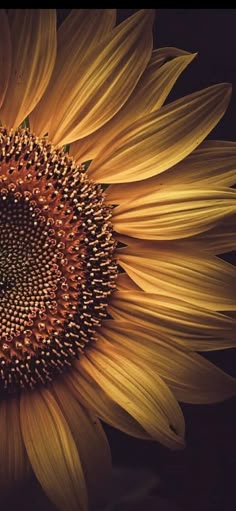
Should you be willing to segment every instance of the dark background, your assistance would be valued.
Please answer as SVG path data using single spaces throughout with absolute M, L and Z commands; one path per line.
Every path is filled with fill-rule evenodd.
M 154 442 L 150 443 L 136 440 L 105 426 L 112 450 L 114 464 L 132 467 L 147 467 L 160 476 L 160 484 L 156 493 L 171 502 L 166 509 L 177 509 L 185 511 L 232 511 L 236 509 L 235 489 L 236 457 L 236 444 L 235 440 L 236 420 L 235 401 L 231 400 L 224 403 L 208 406 L 183 406 L 187 428 L 187 448 L 181 452 L 172 452 Z M 210 85 L 221 82 L 231 82 L 233 86 L 233 96 L 228 111 L 218 127 L 213 132 L 209 137 L 236 140 L 235 124 L 236 120 L 236 9 L 158 9 L 154 29 L 154 47 L 167 46 L 175 46 L 193 52 L 198 52 L 198 56 L 179 79 L 175 88 L 168 100 L 172 100 Z M 40 493 L 36 485 L 32 483 L 13 496 L 6 509 L 15 509 L 16 505 L 25 511 L 48 511 L 52 509 Z M 232 374 L 236 375 L 235 370 L 236 355 L 232 350 L 208 355 L 208 358 Z M 134 9 L 118 9 L 118 22 L 122 21 L 135 11 Z M 68 13 L 68 9 L 59 9 L 59 22 Z M 232 262 L 236 262 L 236 257 L 232 253 L 225 257 Z

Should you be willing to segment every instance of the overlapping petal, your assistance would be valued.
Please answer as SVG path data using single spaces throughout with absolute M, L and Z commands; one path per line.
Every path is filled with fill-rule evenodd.
M 123 203 L 113 210 L 113 221 L 114 229 L 118 232 L 136 238 L 154 240 L 166 240 L 186 238 L 206 231 L 216 226 L 218 221 L 236 213 L 236 191 L 229 189 L 219 189 L 173 186 L 171 190 L 161 188 L 148 194 L 143 194 L 143 196 L 128 202 Z
M 181 410 L 168 387 L 155 372 L 147 368 L 143 363 L 137 364 L 132 362 L 127 358 L 114 351 L 107 355 L 102 352 L 98 343 L 96 347 L 87 352 L 87 356 L 82 358 L 80 363 L 83 368 L 96 383 L 116 402 L 138 421 L 145 430 L 155 439 L 160 441 L 170 448 L 180 448 L 184 446 L 184 422 Z
M 199 355 L 180 348 L 170 341 L 158 337 L 156 332 L 140 327 L 136 331 L 131 321 L 123 322 L 109 320 L 104 323 L 102 331 L 98 337 L 98 349 L 105 353 L 108 357 L 112 356 L 112 352 L 118 350 L 125 358 L 131 358 L 135 363 L 145 362 L 149 367 L 153 368 L 160 377 L 163 378 L 178 400 L 191 403 L 208 403 L 220 401 L 229 398 L 236 394 L 236 381 L 231 377 Z
M 64 73 L 63 83 L 59 83 L 57 92 L 52 95 L 53 100 L 47 102 L 47 115 L 50 120 L 48 129 L 50 140 L 56 144 L 64 145 L 86 136 L 99 128 L 111 119 L 128 99 L 145 68 L 150 58 L 152 49 L 152 33 L 153 11 L 149 10 L 139 11 L 116 28 L 97 45 L 93 47 L 81 65 L 74 65 L 72 72 L 68 67 Z
M 67 511 L 68 507 L 71 511 L 83 511 L 87 510 L 87 493 L 82 466 L 76 446 L 71 431 L 59 406 L 52 394 L 48 389 L 44 388 L 35 392 L 23 393 L 21 399 L 21 425 L 23 437 L 29 459 L 35 474 L 45 492 L 58 509 L 62 511 Z
M 180 182 L 184 185 L 189 184 L 190 186 L 200 183 L 204 186 L 215 187 L 221 186 L 223 187 L 232 186 L 236 181 L 236 144 L 233 142 L 206 140 L 200 146 L 187 157 L 176 165 L 165 172 L 145 180 L 134 183 L 117 184 L 109 186 L 106 192 L 108 202 L 115 204 L 119 204 L 125 201 L 131 197 L 136 198 L 140 197 L 144 194 L 163 187 L 169 188 L 171 186 L 180 184 Z
M 201 250 L 206 251 L 213 254 L 221 254 L 232 251 L 236 250 L 236 220 L 235 215 L 229 217 L 228 219 L 227 217 L 221 221 L 213 228 L 208 231 L 188 239 L 188 243 L 194 250 L 197 246 Z
M 89 175 L 96 181 L 108 184 L 130 182 L 142 180 L 163 172 L 183 159 L 195 149 L 204 139 L 219 121 L 227 108 L 231 94 L 231 85 L 222 83 L 200 91 L 180 99 L 166 106 L 159 110 L 145 116 L 127 127 L 113 138 L 101 152 L 89 167 Z
M 55 65 L 51 79 L 46 91 L 40 102 L 31 114 L 30 119 L 31 128 L 37 132 L 37 134 L 42 136 L 49 130 L 49 126 L 53 116 L 60 106 L 62 94 L 69 91 L 73 81 L 75 70 L 79 70 L 82 63 L 92 48 L 98 44 L 107 33 L 111 31 L 115 23 L 116 17 L 116 9 L 72 9 L 69 15 L 63 22 L 58 31 L 57 38 L 57 56 Z
M 0 486 L 2 494 L 3 492 L 11 490 L 14 485 L 20 484 L 26 480 L 30 473 L 29 463 L 22 437 L 20 423 L 20 418 L 19 401 L 18 397 L 12 397 L 8 399 L 1 399 L 0 406 L 0 430 L 1 434 L 0 445 L 0 456 L 1 460 L 0 469 Z
M 0 35 L 0 67 L 1 71 L 0 78 L 0 108 L 4 100 L 7 89 L 8 84 L 11 70 L 11 41 L 10 32 L 7 14 L 4 9 L 0 9 L 0 24 L 1 28 Z
M 234 266 L 218 258 L 199 251 L 188 249 L 187 245 L 175 243 L 162 245 L 157 242 L 138 241 L 130 238 L 128 240 L 128 246 L 118 251 L 118 262 L 139 287 L 148 292 L 160 295 L 163 293 L 171 295 L 175 298 L 185 300 L 189 303 L 212 310 L 236 310 L 236 270 Z
M 193 59 L 196 54 L 189 54 L 180 50 L 178 54 L 176 49 L 176 57 L 160 66 L 160 57 L 157 49 L 155 50 L 145 70 L 133 92 L 121 110 L 107 123 L 101 128 L 87 137 L 72 144 L 69 152 L 80 162 L 96 158 L 103 148 L 128 126 L 140 118 L 151 112 L 160 108 L 163 104 L 165 100 L 179 76 Z
M 53 384 L 54 391 L 60 407 L 64 414 L 71 431 L 79 453 L 80 458 L 83 468 L 84 474 L 88 489 L 88 494 L 90 501 L 100 502 L 100 504 L 105 502 L 105 493 L 106 485 L 108 485 L 111 471 L 111 456 L 108 441 L 99 420 L 88 411 L 82 407 L 72 394 L 63 380 L 58 380 Z
M 86 407 L 93 411 L 93 413 L 107 423 L 134 437 L 144 439 L 150 439 L 150 436 L 132 416 L 126 411 L 111 397 L 100 387 L 94 381 L 83 368 L 79 361 L 76 361 L 74 365 L 75 370 L 70 372 L 64 379 L 64 384 L 67 386 L 74 397 Z
M 109 312 L 116 320 L 130 320 L 131 317 L 135 329 L 137 324 L 145 328 L 154 330 L 159 335 L 164 335 L 179 342 L 186 341 L 195 341 L 197 347 L 198 340 L 202 342 L 217 340 L 221 342 L 228 339 L 229 343 L 235 343 L 235 323 L 233 319 L 223 314 L 205 309 L 175 298 L 170 295 L 161 295 L 139 291 L 128 290 L 130 291 L 116 291 L 112 296 L 109 306 Z
M 56 53 L 56 12 L 52 9 L 12 9 L 8 11 L 9 21 L 12 52 L 11 50 L 12 59 L 11 70 L 5 99 L 0 112 L 1 121 L 9 128 L 16 128 L 25 119 L 38 103 L 46 89 L 52 73 L 55 61 Z
M 118 276 L 116 283 L 116 286 L 118 290 L 136 290 L 136 291 L 140 290 L 140 287 L 130 278 L 126 272 L 122 272 L 124 273 L 119 273 Z

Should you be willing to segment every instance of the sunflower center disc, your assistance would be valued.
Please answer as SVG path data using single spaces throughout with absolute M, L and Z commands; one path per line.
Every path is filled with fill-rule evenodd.
M 9 286 L 9 282 L 7 277 L 4 273 L 4 269 L 3 272 L 3 274 L 1 270 L 0 271 L 0 296 L 2 297 L 5 291 L 7 290 Z
M 0 340 L 0 387 L 2 391 L 16 391 L 22 388 L 34 388 L 38 383 L 45 384 L 72 364 L 89 342 L 95 339 L 97 329 L 105 317 L 109 296 L 114 288 L 117 269 L 114 259 L 115 242 L 112 236 L 111 211 L 105 204 L 101 187 L 89 181 L 82 166 L 76 167 L 75 162 L 62 151 L 54 150 L 45 139 L 38 139 L 28 131 L 24 130 L 9 133 L 4 129 L 0 129 Z

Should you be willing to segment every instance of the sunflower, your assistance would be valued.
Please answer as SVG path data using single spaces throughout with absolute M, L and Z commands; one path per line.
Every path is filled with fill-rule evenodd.
M 227 84 L 216 85 L 162 106 L 179 75 L 196 56 L 175 48 L 152 49 L 153 10 L 140 10 L 115 28 L 116 13 L 114 9 L 72 10 L 57 32 L 55 10 L 1 10 L 0 148 L 1 169 L 0 178 L 0 329 L 0 415 L 1 449 L 0 482 L 3 492 L 26 479 L 32 470 L 49 498 L 60 511 L 86 510 L 92 501 L 102 499 L 111 464 L 110 451 L 100 419 L 128 434 L 143 439 L 154 439 L 172 449 L 184 447 L 184 418 L 178 402 L 211 403 L 231 397 L 236 391 L 235 380 L 195 352 L 233 348 L 236 304 L 236 270 L 217 255 L 235 248 L 235 190 L 231 188 L 235 180 L 236 144 L 222 141 L 203 141 L 223 115 L 229 102 L 231 87 Z

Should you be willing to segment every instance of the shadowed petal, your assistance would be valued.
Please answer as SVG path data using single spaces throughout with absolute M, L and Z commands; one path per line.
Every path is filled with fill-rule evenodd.
M 35 474 L 41 485 L 51 501 L 56 505 L 59 510 L 64 511 L 83 511 L 87 511 L 87 494 L 83 472 L 78 452 L 69 427 L 55 399 L 50 391 L 44 388 L 42 390 L 28 393 L 23 393 L 21 399 L 21 424 L 22 432 L 28 456 Z
M 12 490 L 16 484 L 20 484 L 26 480 L 30 473 L 30 468 L 21 433 L 20 422 L 19 399 L 14 397 L 10 397 L 7 399 L 1 399 L 0 406 L 0 430 L 1 434 L 0 445 L 0 457 L 1 461 L 0 466 L 0 487 L 2 492 Z
M 11 9 L 9 12 L 9 20 L 12 50 L 12 62 L 10 78 L 4 102 L 0 112 L 1 121 L 9 128 L 15 128 L 24 120 L 37 104 L 41 98 L 49 82 L 54 66 L 56 54 L 56 12 L 52 9 Z
M 191 353 L 176 345 L 161 338 L 158 338 L 158 326 L 157 332 L 148 331 L 140 326 L 137 332 L 132 322 L 119 322 L 110 320 L 104 323 L 102 330 L 98 337 L 98 349 L 105 353 L 108 357 L 112 356 L 112 352 L 118 350 L 125 358 L 131 358 L 133 362 L 140 363 L 141 361 L 156 371 L 156 372 L 166 383 L 179 401 L 194 403 L 211 403 L 220 401 L 236 395 L 236 380 L 208 361 L 196 353 Z
M 89 175 L 95 180 L 107 184 L 138 181 L 145 179 L 163 172 L 183 159 L 195 149 L 204 139 L 219 121 L 227 108 L 231 94 L 231 86 L 227 84 L 220 84 L 200 91 L 180 99 L 166 106 L 159 110 L 147 115 L 129 126 L 110 141 L 89 167 Z
M 159 57 L 155 49 L 147 67 L 130 97 L 121 110 L 107 123 L 101 128 L 87 137 L 76 142 L 71 145 L 70 152 L 75 158 L 81 162 L 90 159 L 95 159 L 104 146 L 115 137 L 124 130 L 124 128 L 149 113 L 160 108 L 168 95 L 177 79 L 196 55 L 186 54 L 179 56 L 164 64 L 160 67 Z
M 187 238 L 205 231 L 216 226 L 218 221 L 229 215 L 233 215 L 236 211 L 236 191 L 231 189 L 215 189 L 173 186 L 171 189 L 160 189 L 148 194 L 144 194 L 142 198 L 123 203 L 114 209 L 113 214 L 113 221 L 114 229 L 119 233 L 127 235 L 136 238 L 158 240 L 167 240 Z
M 0 76 L 0 108 L 4 100 L 8 85 L 10 76 L 11 68 L 11 40 L 8 19 L 7 15 L 4 9 L 0 9 L 0 24 L 1 28 L 0 35 L 0 67 L 1 71 Z
M 225 315 L 195 306 L 166 294 L 167 296 L 130 290 L 128 291 L 116 291 L 112 296 L 109 306 L 109 313 L 117 320 L 132 320 L 133 326 L 138 325 L 155 331 L 179 342 L 188 340 L 197 342 L 215 339 L 222 341 L 228 339 L 230 343 L 235 342 L 235 321 L 231 318 Z
M 139 11 L 116 28 L 105 38 L 91 50 L 80 66 L 74 66 L 72 73 L 65 71 L 63 78 L 63 82 L 59 84 L 57 96 L 59 101 L 55 103 L 55 95 L 47 105 L 47 115 L 51 119 L 48 131 L 53 143 L 63 145 L 88 135 L 99 128 L 111 119 L 128 99 L 145 68 L 150 58 L 152 47 L 152 25 L 154 13 L 151 9 Z
M 177 402 L 168 388 L 165 384 L 157 375 L 153 370 L 147 371 L 144 365 L 134 363 L 117 352 L 109 353 L 109 357 L 100 350 L 99 342 L 97 345 L 86 353 L 87 356 L 81 358 L 80 363 L 83 368 L 94 381 L 115 401 L 140 423 L 143 428 L 154 438 L 170 448 L 180 448 L 184 446 L 184 420 L 180 409 Z
M 233 215 L 229 218 L 226 218 L 219 222 L 215 227 L 208 231 L 188 239 L 189 246 L 193 249 L 197 247 L 202 250 L 206 251 L 213 254 L 220 254 L 236 250 L 236 222 L 235 215 Z
M 88 495 L 91 500 L 96 502 L 105 503 L 106 485 L 108 485 L 111 472 L 111 457 L 109 445 L 105 434 L 99 420 L 89 412 L 84 409 L 74 397 L 69 390 L 67 385 L 65 385 L 63 380 L 58 379 L 53 385 L 54 391 L 62 411 L 70 428 L 80 456 L 88 489 Z
M 164 246 L 157 242 L 138 241 L 129 237 L 128 246 L 119 250 L 117 259 L 122 268 L 126 271 L 136 284 L 146 292 L 171 295 L 175 298 L 181 299 L 193 304 L 213 310 L 236 310 L 236 270 L 234 266 L 218 258 L 199 251 L 188 249 L 188 245 L 184 246 L 174 242 Z
M 75 370 L 69 372 L 64 379 L 64 382 L 76 399 L 86 407 L 90 409 L 97 416 L 107 423 L 114 427 L 119 429 L 125 433 L 141 439 L 150 440 L 150 436 L 133 417 L 122 408 L 119 404 L 115 402 L 113 398 L 108 396 L 96 383 L 83 368 L 79 361 L 75 361 L 74 366 Z
M 215 187 L 232 186 L 236 181 L 236 144 L 232 142 L 206 140 L 200 146 L 187 157 L 176 165 L 165 172 L 148 179 L 133 183 L 117 184 L 109 186 L 106 192 L 107 199 L 110 203 L 119 204 L 125 201 L 131 197 L 136 198 L 140 197 L 146 193 L 150 193 L 163 187 L 169 188 L 170 186 L 177 185 L 181 182 L 184 185 L 188 184 L 195 185 L 201 182 L 204 186 Z
M 42 136 L 48 131 L 50 123 L 52 117 L 60 106 L 62 94 L 66 92 L 67 96 L 74 80 L 75 70 L 80 69 L 82 62 L 87 56 L 91 49 L 98 44 L 107 33 L 113 28 L 116 18 L 116 9 L 72 9 L 69 15 L 63 22 L 59 28 L 57 36 L 58 44 L 56 62 L 50 82 L 44 95 L 30 117 L 30 126 L 37 134 Z

